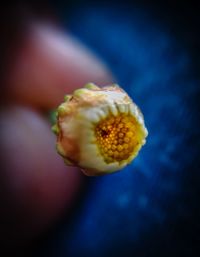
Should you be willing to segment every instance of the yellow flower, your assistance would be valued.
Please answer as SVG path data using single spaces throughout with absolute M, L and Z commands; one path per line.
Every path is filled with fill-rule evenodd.
M 137 155 L 140 149 L 145 143 L 148 132 L 144 124 L 143 116 L 141 112 L 124 90 L 117 85 L 112 85 L 101 88 L 90 82 L 83 88 L 74 91 L 74 94 L 65 96 L 65 102 L 60 105 L 57 110 L 57 121 L 52 129 L 57 135 L 57 151 L 63 158 L 67 165 L 77 166 L 81 168 L 85 174 L 90 176 L 97 175 L 101 175 L 120 170 L 132 161 Z

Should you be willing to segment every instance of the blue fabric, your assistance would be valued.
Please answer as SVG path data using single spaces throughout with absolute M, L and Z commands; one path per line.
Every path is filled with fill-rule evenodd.
M 95 178 L 86 178 L 87 188 L 71 217 L 63 220 L 62 222 L 42 245 L 39 252 L 42 256 L 95 257 L 164 256 L 187 256 L 193 257 L 198 255 L 200 224 L 199 219 L 200 215 L 199 198 L 200 194 L 199 183 L 200 179 L 199 168 L 199 156 L 198 152 L 200 144 L 199 129 L 199 98 L 200 94 L 199 79 L 195 73 L 193 65 L 194 61 L 189 48 L 171 32 L 168 26 L 156 19 L 150 11 L 132 6 L 125 9 L 115 5 L 110 5 L 106 8 L 84 4 L 84 7 L 72 9 L 67 19 L 67 23 L 70 30 L 107 63 L 119 83 L 131 96 L 137 104 L 141 107 L 149 133 L 147 143 L 133 163 L 122 171 L 114 174 Z

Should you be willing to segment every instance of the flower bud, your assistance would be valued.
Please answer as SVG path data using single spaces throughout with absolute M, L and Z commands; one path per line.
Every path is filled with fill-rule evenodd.
M 52 129 L 57 136 L 57 142 L 56 144 L 58 153 L 62 156 L 67 165 L 77 166 L 81 168 L 85 174 L 90 176 L 97 175 L 101 175 L 117 171 L 121 169 L 131 162 L 137 155 L 141 147 L 145 144 L 148 133 L 145 127 L 142 113 L 126 92 L 117 85 L 112 85 L 101 88 L 90 82 L 83 88 L 75 90 L 72 95 L 65 96 L 65 102 L 60 105 L 57 110 L 57 121 Z

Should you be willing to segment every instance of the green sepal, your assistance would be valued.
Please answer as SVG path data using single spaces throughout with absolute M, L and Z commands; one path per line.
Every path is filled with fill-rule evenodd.
M 58 135 L 60 131 L 58 125 L 56 124 L 52 126 L 51 129 L 54 134 Z

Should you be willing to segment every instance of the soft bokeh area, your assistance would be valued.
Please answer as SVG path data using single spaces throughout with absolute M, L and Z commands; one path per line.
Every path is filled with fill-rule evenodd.
M 198 121 L 199 103 L 199 39 L 197 34 L 197 16 L 189 2 L 179 7 L 171 2 L 163 5 L 159 2 L 145 3 L 131 3 L 118 4 L 111 2 L 105 5 L 99 2 L 86 1 L 73 3 L 67 6 L 61 3 L 57 10 L 64 24 L 72 33 L 89 47 L 101 58 L 105 61 L 112 71 L 117 82 L 128 92 L 140 107 L 144 115 L 149 134 L 147 142 L 134 162 L 121 172 L 101 177 L 85 179 L 87 184 L 70 218 L 62 220 L 60 224 L 42 241 L 36 251 L 39 256 L 97 257 L 108 256 L 124 257 L 135 256 L 181 256 L 198 256 L 200 241 L 199 235 L 200 229 L 199 220 L 200 216 L 199 197 L 199 157 L 198 151 L 200 146 Z

